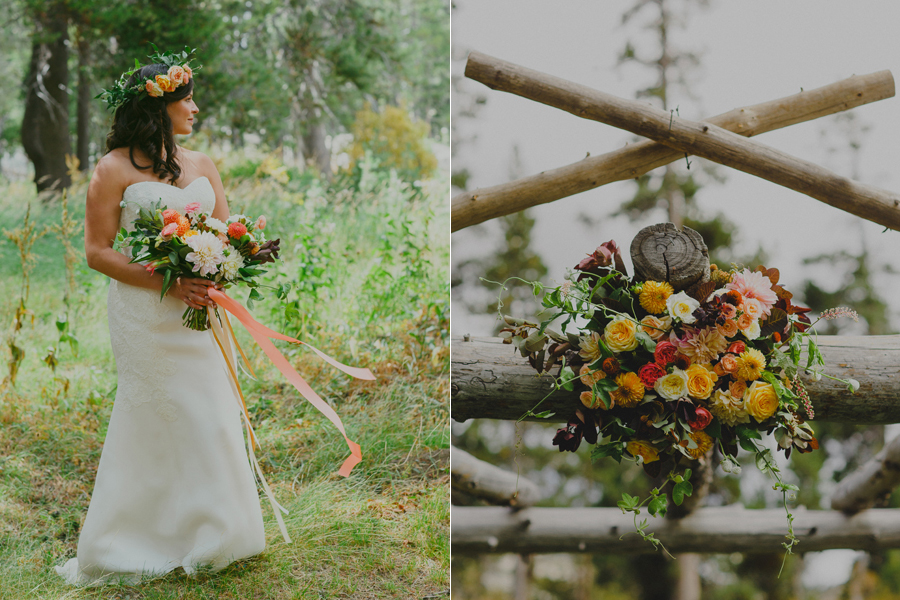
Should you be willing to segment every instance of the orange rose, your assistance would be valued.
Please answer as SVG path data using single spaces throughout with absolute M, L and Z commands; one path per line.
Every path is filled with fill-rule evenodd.
M 151 80 L 147 80 L 145 86 L 147 93 L 152 97 L 161 97 L 164 92 L 162 88 L 155 82 Z
M 715 384 L 718 379 L 717 375 L 703 366 L 698 364 L 692 364 L 685 372 L 688 378 L 687 389 L 690 396 L 697 399 L 708 399 L 712 393 Z
M 587 365 L 583 365 L 579 372 L 579 376 L 582 383 L 587 386 L 591 387 L 598 382 L 606 377 L 606 373 L 601 369 L 597 369 L 592 372 L 591 368 Z
M 157 75 L 155 78 L 156 84 L 165 92 L 171 92 L 175 91 L 176 87 L 167 75 Z
M 743 307 L 744 313 L 750 315 L 754 319 L 759 319 L 763 314 L 763 308 L 759 300 L 752 298 L 745 298 L 744 300 Z
M 756 380 L 747 390 L 747 397 L 744 403 L 747 411 L 753 417 L 760 423 L 772 416 L 777 410 L 779 403 L 774 387 L 770 384 L 760 380 Z
M 726 353 L 726 354 L 722 356 L 720 363 L 723 370 L 727 373 L 733 373 L 737 371 L 738 367 L 738 361 L 735 355 L 730 353 Z
M 585 391 L 580 394 L 580 399 L 582 403 L 586 408 L 593 409 L 598 408 L 600 404 L 599 398 L 594 395 L 592 391 Z
M 746 312 L 739 317 L 737 321 L 737 325 L 739 329 L 744 330 L 749 329 L 753 323 L 755 319 Z
M 716 326 L 717 330 L 723 337 L 728 338 L 734 337 L 738 332 L 739 329 L 736 321 L 732 319 L 727 319 L 724 324 L 717 324 Z
M 747 390 L 747 386 L 746 382 L 741 380 L 737 380 L 729 383 L 729 392 L 733 397 L 738 399 L 742 399 Z

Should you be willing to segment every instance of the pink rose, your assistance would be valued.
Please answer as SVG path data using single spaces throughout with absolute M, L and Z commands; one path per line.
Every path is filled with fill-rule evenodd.
M 639 377 L 647 389 L 653 389 L 657 379 L 666 375 L 666 371 L 656 363 L 649 363 L 644 365 L 639 369 L 638 374 Z
M 700 407 L 695 408 L 695 414 L 694 418 L 688 420 L 688 425 L 695 431 L 703 430 L 711 423 L 712 415 L 706 408 Z
M 165 241 L 169 241 L 175 234 L 178 228 L 178 223 L 172 222 L 165 226 L 162 230 L 159 236 Z
M 255 226 L 256 229 L 260 230 L 264 230 L 267 222 L 266 218 L 264 215 L 260 215 L 257 220 Z
M 185 84 L 192 78 L 192 69 L 186 64 L 182 66 L 184 73 L 184 78 L 183 80 Z
M 755 320 L 751 315 L 745 312 L 738 318 L 737 322 L 738 328 L 742 330 L 749 329 L 752 325 Z
M 678 353 L 677 347 L 669 341 L 660 341 L 657 345 L 654 351 L 655 362 L 662 367 L 675 362 L 675 358 Z
M 183 68 L 177 65 L 169 68 L 167 75 L 172 83 L 177 87 L 183 85 L 185 82 L 185 72 Z
M 195 202 L 188 204 L 185 208 L 185 213 L 189 215 L 200 210 L 200 203 L 196 202 Z
M 745 298 L 743 305 L 744 312 L 749 315 L 754 319 L 758 319 L 763 316 L 763 311 L 764 309 L 762 303 L 758 300 L 754 298 Z
M 721 364 L 723 370 L 727 373 L 733 373 L 737 371 L 738 367 L 738 363 L 737 358 L 733 353 L 727 353 L 723 355 L 719 364 Z

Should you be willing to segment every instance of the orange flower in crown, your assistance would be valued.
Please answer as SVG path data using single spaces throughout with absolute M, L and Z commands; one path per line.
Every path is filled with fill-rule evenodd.
M 109 109 L 114 109 L 132 100 L 141 98 L 145 93 L 151 97 L 157 98 L 161 97 L 166 93 L 174 92 L 177 88 L 187 84 L 193 77 L 194 69 L 201 69 L 199 65 L 192 68 L 189 63 L 191 62 L 190 55 L 195 51 L 186 47 L 184 51 L 175 53 L 169 52 L 161 53 L 155 45 L 151 44 L 155 50 L 154 54 L 147 56 L 150 60 L 149 65 L 161 65 L 166 68 L 166 72 L 156 75 L 151 79 L 146 79 L 142 81 L 132 81 L 131 77 L 143 67 L 137 59 L 134 68 L 121 75 L 119 79 L 111 88 L 105 90 L 95 97 L 104 99 L 107 103 Z

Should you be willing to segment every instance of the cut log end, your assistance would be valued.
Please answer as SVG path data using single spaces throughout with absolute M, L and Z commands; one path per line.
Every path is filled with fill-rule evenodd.
M 631 254 L 638 279 L 669 282 L 676 292 L 709 280 L 710 276 L 710 267 L 708 249 L 699 233 L 685 226 L 680 232 L 672 222 L 645 227 L 637 234 L 631 243 Z

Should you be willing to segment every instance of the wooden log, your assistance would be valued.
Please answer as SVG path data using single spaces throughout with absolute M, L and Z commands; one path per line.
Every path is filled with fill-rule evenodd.
M 451 447 L 451 488 L 466 495 L 481 499 L 493 504 L 519 507 L 530 506 L 540 500 L 541 496 L 538 486 L 529 480 L 514 473 L 478 459 L 467 452 L 455 447 Z
M 636 178 L 654 169 L 683 158 L 684 154 L 669 147 L 649 140 L 645 140 L 602 155 L 588 157 L 578 162 L 506 183 L 459 194 L 452 199 L 451 216 L 451 230 L 456 231 L 492 219 L 599 187 L 613 182 Z M 732 110 L 705 120 L 742 136 L 749 137 L 843 111 L 872 102 L 892 97 L 895 93 L 894 80 L 889 70 L 851 77 L 832 84 L 775 100 Z M 475 54 L 476 61 L 482 55 Z
M 503 344 L 501 338 L 470 337 L 468 342 L 456 337 L 451 341 L 451 417 L 458 421 L 474 418 L 517 420 L 552 392 L 536 411 L 554 410 L 555 414 L 544 422 L 564 422 L 574 417 L 576 409 L 581 406 L 577 392 L 553 391 L 550 385 L 552 377 L 539 375 L 511 345 Z M 825 357 L 825 373 L 845 379 L 852 378 L 860 382 L 860 390 L 853 395 L 840 383 L 823 377 L 820 381 L 805 378 L 814 408 L 816 420 L 841 421 L 855 423 L 900 423 L 900 335 L 883 336 L 819 336 L 818 343 Z
M 683 227 L 680 232 L 673 223 L 664 223 L 646 227 L 640 230 L 633 239 L 630 250 L 635 270 L 640 279 L 670 283 L 676 292 L 710 280 L 710 266 L 708 249 L 699 233 L 688 227 Z
M 895 230 L 900 230 L 900 195 L 851 180 L 812 163 L 733 133 L 709 122 L 693 122 L 656 108 L 648 104 L 621 98 L 479 53 L 471 53 L 466 68 L 466 75 L 492 88 L 516 94 L 566 111 L 581 117 L 605 123 L 656 141 L 687 154 L 693 154 L 765 179 L 810 196 L 837 208 Z
M 849 514 L 856 513 L 867 508 L 882 504 L 900 483 L 900 437 L 896 437 L 883 448 L 880 452 L 861 467 L 844 478 L 838 485 L 832 498 L 831 507 Z
M 527 508 L 516 512 L 504 507 L 451 507 L 451 552 L 461 554 L 500 553 L 653 553 L 653 546 L 634 533 L 633 516 L 615 508 Z M 650 518 L 649 528 L 670 552 L 724 553 L 741 552 L 781 552 L 787 526 L 784 509 L 750 510 L 735 506 L 702 508 L 681 520 Z M 840 548 L 874 551 L 900 547 L 900 509 L 870 509 L 850 517 L 838 511 L 807 510 L 800 507 L 791 511 L 795 518 L 793 528 L 800 542 L 796 550 L 803 552 Z

